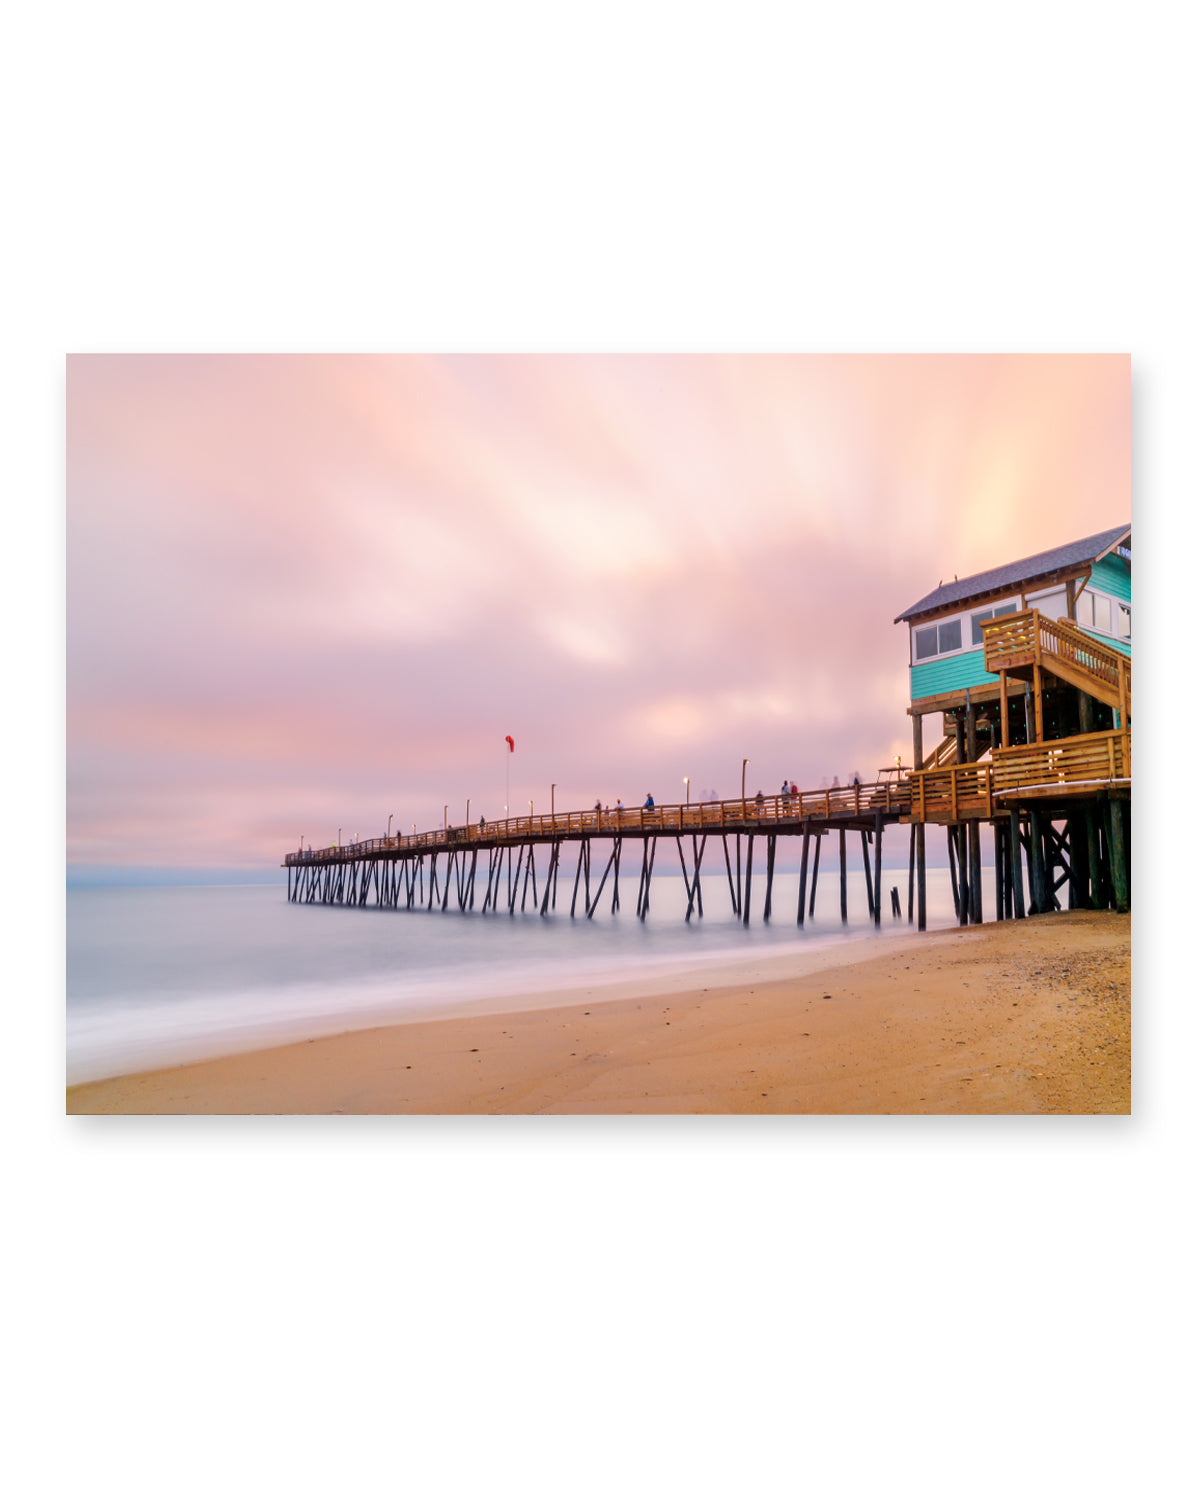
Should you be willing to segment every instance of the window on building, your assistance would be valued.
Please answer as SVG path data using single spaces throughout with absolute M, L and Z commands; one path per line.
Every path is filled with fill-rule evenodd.
M 916 660 L 921 660 L 938 655 L 938 630 L 936 626 L 930 626 L 917 629 L 914 633 L 914 655 Z
M 1077 623 L 1087 629 L 1110 635 L 1116 635 L 1122 638 L 1129 638 L 1129 611 L 1127 607 L 1091 590 L 1085 590 L 1077 603 Z
M 993 618 L 1017 612 L 1017 605 L 1014 601 L 972 615 L 971 620 L 972 642 L 976 645 L 981 645 L 983 641 L 982 627 L 984 622 Z
M 1120 638 L 1131 640 L 1131 608 L 1120 603 L 1117 607 L 1117 633 Z
M 960 619 L 956 618 L 939 624 L 937 628 L 938 634 L 938 654 L 961 650 L 962 640 L 962 623 Z

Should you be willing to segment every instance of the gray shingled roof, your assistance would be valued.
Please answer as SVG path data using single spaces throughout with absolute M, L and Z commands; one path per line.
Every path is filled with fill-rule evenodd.
M 1000 590 L 1019 583 L 1028 583 L 1076 564 L 1093 562 L 1132 529 L 1128 524 L 1002 566 L 992 570 L 942 584 L 897 617 L 894 623 L 899 623 L 912 617 L 959 601 Z

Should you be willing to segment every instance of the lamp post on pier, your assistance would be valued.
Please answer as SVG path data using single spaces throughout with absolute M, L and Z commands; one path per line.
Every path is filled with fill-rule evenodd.
M 551 789 L 551 806 L 552 824 L 554 817 L 554 797 L 556 784 L 552 784 Z
M 394 817 L 394 814 L 389 814 L 387 836 L 390 841 L 390 830 L 392 818 Z
M 742 764 L 742 782 L 741 793 L 743 822 L 745 819 L 746 812 L 745 801 L 745 779 L 746 767 L 748 764 L 748 758 L 744 758 Z
M 685 776 L 683 779 L 685 787 L 685 805 L 690 806 L 690 778 Z

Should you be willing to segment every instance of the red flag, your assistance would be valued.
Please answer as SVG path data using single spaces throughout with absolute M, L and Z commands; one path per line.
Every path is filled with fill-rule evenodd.
M 505 737 L 511 754 L 515 751 L 515 747 L 513 737 L 510 735 Z

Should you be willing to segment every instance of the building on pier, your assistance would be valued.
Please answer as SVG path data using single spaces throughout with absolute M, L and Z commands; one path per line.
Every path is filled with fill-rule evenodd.
M 981 920 L 979 824 L 991 823 L 995 836 L 998 915 L 1024 915 L 1020 852 L 1025 852 L 1033 911 L 1060 908 L 1059 888 L 1065 885 L 1068 905 L 1128 907 L 1132 643 L 1131 526 L 1125 525 L 968 577 L 944 582 L 895 618 L 908 627 L 914 770 L 909 779 L 919 908 L 924 909 L 924 844 L 926 823 L 946 824 L 952 883 L 961 921 Z M 940 741 L 926 751 L 922 722 L 929 714 L 940 716 Z

